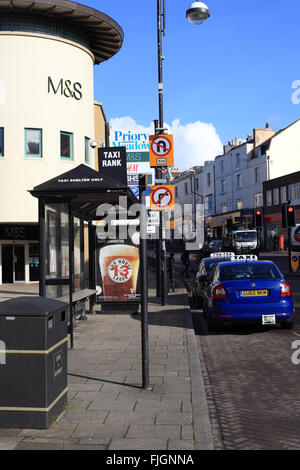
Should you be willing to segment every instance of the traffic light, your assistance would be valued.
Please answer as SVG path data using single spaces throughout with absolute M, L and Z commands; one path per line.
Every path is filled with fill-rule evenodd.
M 287 228 L 287 205 L 283 205 L 282 208 L 282 228 Z
M 261 209 L 255 209 L 254 212 L 254 218 L 253 216 L 254 223 L 254 227 L 259 228 L 263 227 L 263 210 Z
M 296 226 L 296 220 L 295 207 L 292 205 L 285 205 L 283 206 L 282 207 L 282 227 L 285 228 L 291 228 Z
M 287 225 L 290 229 L 290 227 L 295 227 L 296 225 L 295 208 L 295 207 L 290 205 L 288 206 L 287 207 Z

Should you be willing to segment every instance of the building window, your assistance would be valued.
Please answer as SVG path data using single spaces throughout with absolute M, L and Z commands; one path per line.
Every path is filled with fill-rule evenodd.
M 239 210 L 243 209 L 243 199 L 239 199 L 237 200 L 236 201 L 236 206 L 237 210 Z
M 263 205 L 263 195 L 262 193 L 258 193 L 254 195 L 254 203 L 256 208 L 264 206 Z
M 42 130 L 40 129 L 32 129 L 26 128 L 25 131 L 25 156 L 28 157 L 41 158 L 42 156 Z
M 0 157 L 4 157 L 4 128 L 2 127 L 0 127 Z
M 268 207 L 272 206 L 272 190 L 267 190 L 266 193 L 266 202 Z
M 241 174 L 237 174 L 237 189 L 241 189 L 242 185 L 242 178 Z
M 225 194 L 226 190 L 226 180 L 224 179 L 225 180 L 221 180 L 221 194 Z
M 221 213 L 226 213 L 227 211 L 227 204 L 223 203 L 221 205 Z
M 224 161 L 221 161 L 221 171 L 223 174 L 224 170 Z
M 259 183 L 260 181 L 260 173 L 259 169 L 260 171 L 259 167 L 256 167 L 255 170 L 255 183 Z
M 195 191 L 199 191 L 199 182 L 198 178 L 196 179 L 195 180 Z
M 237 154 L 236 157 L 236 168 L 239 168 L 240 166 L 240 154 Z
M 292 201 L 294 201 L 300 198 L 300 191 L 299 184 L 292 184 L 294 185 L 289 185 L 289 199 Z
M 87 137 L 85 137 L 85 163 L 89 164 L 90 162 L 90 139 Z
M 61 148 L 60 153 L 62 159 L 71 160 L 73 159 L 73 134 L 65 132 L 61 132 L 60 135 Z
M 273 205 L 279 205 L 279 190 L 280 189 L 277 188 L 273 189 Z
M 189 184 L 185 183 L 185 194 L 188 194 L 188 185 Z
M 178 187 L 175 187 L 175 197 L 178 198 Z
M 207 175 L 207 184 L 209 188 L 211 184 L 211 175 L 209 172 Z
M 284 204 L 282 203 L 287 203 L 287 189 L 285 185 L 283 188 L 282 186 L 280 190 L 281 196 L 281 203 Z
M 211 213 L 212 213 L 213 209 L 213 204 L 214 202 L 213 195 L 209 195 L 205 197 L 205 211 Z

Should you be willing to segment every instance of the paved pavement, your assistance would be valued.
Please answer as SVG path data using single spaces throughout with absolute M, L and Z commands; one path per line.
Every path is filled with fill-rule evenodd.
M 140 315 L 116 314 L 100 314 L 88 316 L 88 321 L 78 321 L 74 336 L 74 349 L 68 351 L 68 380 L 69 384 L 68 407 L 49 430 L 0 429 L 0 449 L 35 450 L 63 449 L 70 450 L 202 450 L 214 448 L 205 392 L 195 337 L 186 290 L 180 287 L 170 295 L 168 307 L 161 307 L 153 289 L 149 289 L 149 316 L 150 390 L 142 390 L 141 331 Z M 38 285 L 0 286 L 0 300 L 26 294 L 33 295 L 37 293 Z M 153 288 L 154 275 L 150 275 L 150 284 Z

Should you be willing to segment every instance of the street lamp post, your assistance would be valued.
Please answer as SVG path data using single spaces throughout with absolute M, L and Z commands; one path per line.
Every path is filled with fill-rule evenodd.
M 159 119 L 155 126 L 155 134 L 164 134 L 166 130 L 164 127 L 163 110 L 163 69 L 162 65 L 164 58 L 162 54 L 162 39 L 166 31 L 166 15 L 165 0 L 157 0 L 157 28 L 158 62 L 158 86 L 159 108 Z M 167 282 L 166 251 L 165 240 L 163 240 L 161 235 L 165 232 L 162 227 L 163 218 L 161 213 L 160 218 L 160 236 L 156 243 L 157 269 L 157 295 L 161 297 L 161 305 L 167 305 Z M 191 23 L 197 25 L 201 24 L 210 17 L 210 12 L 207 6 L 203 2 L 197 1 L 192 3 L 186 12 L 186 16 Z M 162 179 L 162 168 L 156 168 L 155 173 L 156 179 Z

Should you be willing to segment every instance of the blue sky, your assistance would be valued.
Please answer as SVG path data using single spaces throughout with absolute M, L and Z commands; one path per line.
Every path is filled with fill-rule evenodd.
M 163 43 L 164 65 L 164 120 L 169 124 L 178 119 L 182 126 L 197 122 L 212 123 L 223 145 L 235 137 L 244 140 L 254 127 L 265 127 L 266 121 L 277 131 L 300 117 L 300 105 L 292 104 L 292 83 L 300 78 L 300 0 L 241 0 L 206 0 L 211 12 L 211 17 L 203 26 L 194 26 L 187 21 L 185 13 L 192 0 L 166 0 L 167 10 L 167 33 Z M 107 14 L 119 23 L 124 32 L 124 42 L 121 51 L 107 62 L 95 67 L 95 98 L 103 103 L 108 120 L 119 117 L 129 116 L 138 124 L 146 127 L 158 116 L 157 75 L 156 0 L 85 0 L 81 2 Z

